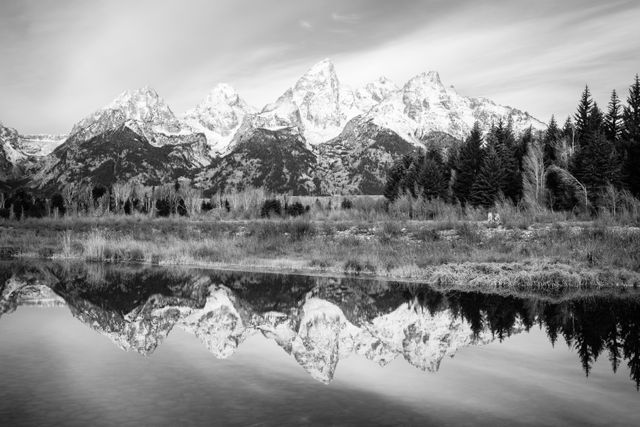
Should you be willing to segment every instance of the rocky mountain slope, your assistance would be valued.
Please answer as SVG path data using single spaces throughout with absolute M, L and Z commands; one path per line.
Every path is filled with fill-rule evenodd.
M 31 182 L 33 187 L 46 193 L 57 191 L 70 184 L 80 186 L 87 184 L 109 186 L 117 182 L 131 181 L 146 185 L 157 185 L 168 182 L 172 182 L 179 177 L 188 175 L 198 165 L 199 153 L 192 152 L 192 146 L 167 144 L 160 146 L 155 145 L 125 124 L 121 124 L 118 128 L 104 132 L 86 140 L 72 136 L 49 156 L 42 168 L 32 178 Z
M 292 190 L 294 194 L 321 194 L 320 183 L 316 175 L 317 163 L 317 154 L 306 145 L 303 137 L 296 128 L 287 128 L 276 130 L 257 128 L 241 134 L 234 143 L 234 148 L 228 155 L 214 160 L 209 167 L 197 175 L 195 182 L 208 193 L 214 193 L 231 189 L 239 190 L 250 187 L 262 187 L 274 193 L 285 193 Z

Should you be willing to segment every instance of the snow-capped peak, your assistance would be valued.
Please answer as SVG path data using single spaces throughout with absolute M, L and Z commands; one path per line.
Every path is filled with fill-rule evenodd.
M 185 114 L 184 119 L 190 126 L 205 134 L 209 145 L 213 151 L 220 154 L 226 151 L 232 138 L 242 123 L 246 115 L 253 114 L 257 111 L 244 101 L 233 87 L 225 83 L 220 83 L 211 90 L 203 102 Z
M 343 111 L 341 100 L 342 91 L 333 63 L 327 58 L 314 65 L 289 89 L 275 102 L 264 107 L 259 114 L 249 118 L 247 126 L 256 128 L 279 129 L 285 127 L 297 128 L 304 136 L 307 142 L 312 145 L 325 142 L 339 134 L 346 122 L 348 114 Z
M 438 87 L 443 86 L 438 71 L 431 70 L 419 74 L 409 81 L 414 83 L 419 82 L 423 85 L 430 85 L 434 87 Z
M 198 138 L 193 129 L 178 120 L 163 98 L 152 88 L 146 86 L 132 91 L 125 91 L 107 105 L 74 125 L 70 135 L 83 140 L 87 140 L 106 131 L 116 129 L 125 124 L 134 131 L 146 137 L 151 144 L 158 146 L 170 143 L 194 142 Z
M 308 71 L 304 74 L 303 78 L 311 76 L 326 76 L 328 77 L 335 76 L 335 67 L 332 61 L 328 58 L 324 58 L 324 59 L 318 62 L 308 69 Z
M 244 102 L 240 97 L 236 90 L 228 84 L 224 83 L 219 83 L 211 90 L 206 99 L 201 105 L 207 105 L 212 107 L 220 104 L 231 105 L 243 104 Z
M 517 133 L 531 126 L 537 129 L 544 129 L 547 125 L 514 108 L 499 105 L 487 99 L 466 97 L 458 94 L 452 87 L 445 87 L 437 71 L 429 71 L 419 74 L 408 81 L 401 90 L 375 106 L 367 115 L 366 120 L 371 120 L 378 125 L 393 130 L 407 141 L 418 144 L 426 136 L 434 132 L 442 132 L 464 140 L 477 120 L 486 132 L 492 124 L 500 119 L 513 121 L 514 129 Z
M 293 89 L 293 100 L 300 110 L 301 116 L 305 123 L 307 130 L 321 134 L 325 131 L 341 125 L 341 118 L 339 100 L 339 95 L 340 85 L 333 64 L 330 60 L 326 59 L 315 65 L 297 81 Z

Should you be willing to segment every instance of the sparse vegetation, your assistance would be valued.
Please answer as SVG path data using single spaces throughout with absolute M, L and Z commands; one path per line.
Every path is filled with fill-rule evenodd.
M 609 214 L 593 222 L 563 221 L 550 222 L 556 217 L 539 214 L 518 217 L 519 211 L 498 207 L 502 217 L 508 219 L 508 227 L 480 221 L 451 217 L 439 221 L 391 220 L 380 214 L 380 220 L 359 221 L 357 209 L 336 212 L 345 219 L 335 219 L 325 214 L 318 219 L 313 211 L 295 218 L 240 220 L 209 220 L 205 213 L 195 218 L 175 217 L 151 219 L 143 215 L 124 216 L 27 219 L 0 222 L 0 244 L 4 256 L 70 258 L 108 262 L 129 262 L 166 265 L 188 265 L 245 269 L 249 268 L 339 274 L 377 275 L 391 278 L 439 283 L 452 282 L 474 286 L 516 286 L 523 287 L 640 285 L 640 228 L 621 226 Z

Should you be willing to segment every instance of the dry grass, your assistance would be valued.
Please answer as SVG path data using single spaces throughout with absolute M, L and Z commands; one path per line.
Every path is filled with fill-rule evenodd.
M 293 219 L 237 221 L 210 221 L 180 218 L 152 219 L 132 217 L 27 220 L 1 224 L 0 246 L 18 248 L 21 255 L 73 258 L 95 261 L 198 266 L 296 270 L 326 273 L 372 275 L 437 283 L 453 283 L 494 287 L 603 286 L 640 284 L 640 231 L 634 228 L 614 226 L 602 222 L 539 224 L 533 226 L 491 227 L 480 221 L 398 221 L 314 220 L 309 216 Z M 506 208 L 500 215 L 511 215 Z

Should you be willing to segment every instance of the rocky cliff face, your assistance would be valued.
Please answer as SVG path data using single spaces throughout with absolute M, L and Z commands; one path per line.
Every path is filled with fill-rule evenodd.
M 18 149 L 19 133 L 14 129 L 5 127 L 0 124 L 0 180 L 10 180 L 19 177 L 22 173 L 20 166 L 20 162 L 26 157 Z

